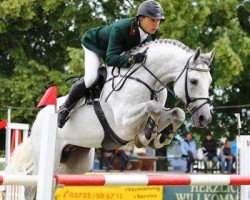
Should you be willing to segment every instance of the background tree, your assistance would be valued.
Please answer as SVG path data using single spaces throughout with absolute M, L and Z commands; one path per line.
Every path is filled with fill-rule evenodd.
M 237 13 L 239 21 L 244 31 L 246 31 L 249 35 L 250 33 L 250 23 L 249 19 L 250 13 L 250 1 L 248 0 L 240 0 L 240 2 L 237 8 Z
M 216 50 L 215 60 L 212 65 L 212 74 L 214 82 L 211 91 L 213 98 L 213 107 L 233 105 L 243 104 L 248 105 L 243 111 L 242 108 L 218 109 L 213 109 L 213 122 L 205 129 L 199 129 L 192 128 L 193 131 L 202 134 L 208 129 L 214 132 L 217 137 L 224 135 L 228 131 L 236 132 L 236 121 L 234 115 L 235 112 L 240 112 L 245 125 L 243 131 L 245 134 L 249 129 L 249 123 L 247 126 L 247 121 L 246 112 L 249 108 L 249 99 L 246 94 L 248 90 L 249 80 L 248 76 L 250 48 L 250 41 L 249 37 L 243 29 L 239 22 L 237 11 L 238 1 L 234 0 L 216 1 L 209 1 L 203 0 L 195 1 L 185 0 L 181 4 L 177 1 L 162 1 L 166 15 L 166 21 L 162 24 L 161 31 L 164 38 L 168 37 L 180 40 L 192 48 L 201 47 L 203 51 L 210 51 L 214 46 Z M 249 1 L 243 5 L 249 9 Z
M 52 84 L 59 85 L 59 95 L 66 94 L 71 83 L 65 83 L 64 80 L 70 76 L 79 76 L 83 74 L 82 65 L 83 58 L 80 40 L 86 30 L 104 23 L 103 15 L 108 21 L 119 18 L 118 11 L 127 9 L 128 4 L 122 4 L 122 0 L 118 2 L 114 1 L 86 1 L 78 0 L 74 1 L 66 0 L 49 0 L 41 1 L 25 0 L 15 1 L 5 0 L 0 3 L 0 56 L 1 60 L 0 67 L 1 72 L 0 77 L 0 83 L 2 86 L 0 90 L 1 95 L 0 108 L 4 108 L 10 106 L 28 108 L 35 108 L 45 89 Z M 12 116 L 13 121 L 20 122 L 31 122 L 34 118 L 36 111 L 29 109 L 13 109 Z M 6 113 L 2 113 L 0 117 L 5 118 Z M 95 11 L 100 9 L 100 13 Z M 107 8 L 112 8 L 112 11 Z
M 11 118 L 12 122 L 32 123 L 37 113 L 36 106 L 44 93 L 45 89 L 53 84 L 58 85 L 59 95 L 66 94 L 71 84 L 70 82 L 65 83 L 64 80 L 71 76 L 81 76 L 83 73 L 83 55 L 80 41 L 85 31 L 93 27 L 104 24 L 105 22 L 114 20 L 125 14 L 130 4 L 126 1 L 101 1 L 93 0 L 89 1 L 85 0 L 41 0 L 43 1 L 23 0 L 16 1 L 8 0 L 4 0 L 0 2 L 0 76 L 0 111 L 0 119 L 7 119 L 7 107 L 12 106 Z M 119 14 L 122 9 L 123 13 Z M 5 130 L 0 130 L 3 133 Z M 5 135 L 0 134 L 0 137 Z M 2 142 L 4 139 L 0 138 Z

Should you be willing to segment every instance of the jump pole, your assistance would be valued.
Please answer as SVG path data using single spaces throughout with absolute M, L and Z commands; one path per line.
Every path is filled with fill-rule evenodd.
M 242 128 L 241 124 L 240 113 L 235 113 L 235 117 L 237 118 L 237 127 L 238 131 L 237 142 L 237 174 L 239 174 L 243 176 L 249 176 L 250 174 L 250 169 L 249 165 L 250 161 L 250 155 L 249 157 L 250 151 L 250 136 L 248 135 L 241 135 L 240 133 L 240 129 Z M 240 187 L 238 187 L 238 194 L 237 199 L 239 200 L 243 199 L 241 200 L 249 199 L 250 197 L 250 186 L 244 185 Z
M 54 171 L 54 165 L 55 151 L 57 131 L 57 86 L 53 86 L 48 88 L 39 103 L 37 107 L 38 108 L 42 107 L 47 106 L 45 111 L 47 111 L 42 123 L 42 131 L 41 144 L 39 158 L 38 176 L 37 191 L 36 200 L 50 200 L 54 199 L 54 177 L 53 179 Z M 54 110 L 52 113 L 50 109 Z
M 38 179 L 37 175 L 0 175 L 0 185 L 9 186 L 37 186 Z
M 5 158 L 0 160 L 2 161 L 0 162 L 8 163 L 10 159 L 11 155 L 10 148 L 11 150 L 11 134 L 12 130 L 22 130 L 23 132 L 23 141 L 24 141 L 28 138 L 29 124 L 19 123 L 11 123 L 11 107 L 8 108 L 7 117 L 7 124 L 5 138 Z M 16 140 L 15 149 L 18 145 L 18 140 L 17 142 L 18 137 L 16 133 L 15 136 L 14 136 Z
M 238 143 L 237 145 L 239 149 L 240 154 L 240 158 L 239 163 L 240 169 L 239 169 L 241 177 L 242 176 L 250 176 L 250 165 L 249 167 L 250 161 L 250 136 L 248 135 L 241 135 L 238 141 Z M 250 186 L 241 186 L 240 189 L 240 199 L 244 199 L 242 200 L 249 199 L 250 197 Z
M 41 145 L 39 161 L 38 179 L 37 190 L 37 200 L 52 200 L 54 195 L 53 192 L 54 184 L 53 180 L 54 168 L 55 146 L 56 142 L 57 126 L 57 113 L 48 113 L 46 117 L 43 120 L 43 127 L 41 141 Z
M 136 174 L 125 174 L 121 175 L 117 174 L 99 174 L 97 175 L 55 175 L 56 183 L 57 185 L 70 186 L 122 186 L 126 185 L 133 186 L 131 185 L 142 186 L 159 185 L 164 186 L 179 185 L 177 186 L 200 185 L 238 185 L 236 186 L 245 185 L 250 185 L 250 175 L 247 176 L 243 175 L 181 175 L 183 174 L 177 175 L 153 174 L 146 175 Z
M 11 135 L 11 129 L 7 128 L 9 127 L 7 126 L 6 130 L 5 147 L 5 162 L 8 163 L 10 159 L 10 151 Z M 7 118 L 7 122 L 10 123 L 11 121 L 11 109 L 9 106 L 8 111 Z
M 237 186 L 246 185 L 250 185 L 250 175 L 188 175 L 178 174 L 174 175 L 155 173 L 150 174 L 112 174 L 98 174 L 76 175 L 58 175 L 60 174 L 54 176 L 55 186 L 122 186 L 126 185 L 133 186 L 133 185 L 140 186 L 151 186 L 155 185 L 164 186 L 172 186 L 176 185 L 180 186 L 199 185 L 226 185 L 232 185 Z M 36 186 L 41 181 L 39 176 L 35 175 L 0 175 L 0 185 L 13 185 Z M 50 190 L 49 187 L 46 187 L 47 191 Z
M 8 108 L 7 117 L 7 125 L 5 129 L 6 129 L 5 136 L 5 156 L 2 158 L 0 158 L 0 163 L 5 163 L 5 164 L 9 163 L 9 162 L 11 155 L 11 144 L 12 134 L 12 130 L 18 130 L 22 131 L 23 141 L 24 142 L 28 137 L 29 128 L 29 124 L 21 123 L 11 123 L 11 107 Z M 14 148 L 15 148 L 19 145 L 18 142 L 19 136 L 16 132 L 14 135 L 13 133 L 13 137 L 15 137 L 15 143 Z

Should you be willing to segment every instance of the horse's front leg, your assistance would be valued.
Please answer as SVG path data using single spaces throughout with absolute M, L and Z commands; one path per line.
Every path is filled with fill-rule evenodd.
M 145 136 L 144 135 L 142 146 L 147 145 L 150 141 L 152 139 L 157 136 L 157 129 L 160 117 L 160 113 L 162 109 L 162 106 L 157 102 L 153 100 L 149 100 L 151 101 L 144 102 L 136 105 L 137 106 L 130 107 L 130 109 L 126 110 L 126 114 L 123 117 L 123 125 L 126 131 L 125 132 L 138 134 L 139 133 L 144 133 L 145 127 L 149 118 L 150 117 L 154 122 L 154 127 L 153 129 L 151 138 L 145 138 Z
M 172 108 L 174 109 L 164 110 L 166 111 L 161 113 L 161 117 L 159 121 L 159 130 L 162 130 L 162 132 L 158 134 L 150 144 L 153 148 L 158 149 L 156 148 L 161 148 L 165 145 L 169 145 L 171 142 L 173 138 L 175 133 L 184 121 L 185 119 L 185 113 L 182 109 L 178 108 Z

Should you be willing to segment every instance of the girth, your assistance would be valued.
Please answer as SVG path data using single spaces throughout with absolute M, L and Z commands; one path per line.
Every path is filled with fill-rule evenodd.
M 105 116 L 105 114 L 102 109 L 99 101 L 97 101 L 93 100 L 92 105 L 93 103 L 94 110 L 103 128 L 104 132 L 104 137 L 101 143 L 103 149 L 108 150 L 113 150 L 117 148 L 119 148 L 127 144 L 129 142 L 123 140 L 116 135 L 109 125 Z
M 92 104 L 95 112 L 103 128 L 104 132 L 104 137 L 101 143 L 103 149 L 108 150 L 113 150 L 117 148 L 119 148 L 127 144 L 129 142 L 123 140 L 117 136 L 108 123 L 108 122 L 99 101 L 100 94 L 103 87 L 106 81 L 106 77 L 107 73 L 106 69 L 103 67 L 99 69 L 99 75 L 98 80 L 95 86 L 91 88 L 90 89 L 89 94 L 86 96 L 87 100 L 86 99 L 87 104 Z

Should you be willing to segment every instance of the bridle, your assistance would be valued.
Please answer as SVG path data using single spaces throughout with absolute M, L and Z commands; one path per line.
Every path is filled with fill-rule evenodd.
M 188 90 L 188 74 L 189 70 L 193 70 L 201 72 L 209 72 L 210 70 L 210 68 L 205 69 L 193 67 L 190 67 L 189 64 L 190 61 L 193 56 L 191 56 L 188 60 L 185 66 L 182 71 L 179 75 L 174 82 L 175 85 L 176 83 L 185 72 L 185 96 L 187 107 L 189 111 L 192 115 L 202 107 L 206 104 L 210 104 L 211 102 L 210 98 L 208 97 L 204 97 L 194 98 L 190 97 Z M 192 107 L 190 110 L 190 104 L 199 100 L 206 100 L 198 107 Z M 209 66 L 210 64 L 210 62 L 205 60 L 202 61 Z
M 134 64 L 131 66 L 125 75 L 122 75 L 119 73 L 120 71 L 118 67 L 118 73 L 117 75 L 113 75 L 114 69 L 113 67 L 112 73 L 113 77 L 107 80 L 106 82 L 112 81 L 112 90 L 106 98 L 105 101 L 109 98 L 113 91 L 118 91 L 122 88 L 125 83 L 126 79 L 131 79 L 141 83 L 147 87 L 150 90 L 151 94 L 151 100 L 153 99 L 157 101 L 158 101 L 157 97 L 157 93 L 161 92 L 163 89 L 167 89 L 168 92 L 172 94 L 177 101 L 175 105 L 176 107 L 179 103 L 183 103 L 185 106 L 186 104 L 185 109 L 193 115 L 193 114 L 206 104 L 210 104 L 211 102 L 209 97 L 204 97 L 194 98 L 190 97 L 188 90 L 188 74 L 189 70 L 193 70 L 201 72 L 209 72 L 211 68 L 205 69 L 203 69 L 194 67 L 190 67 L 189 64 L 190 61 L 193 56 L 190 57 L 187 61 L 182 71 L 181 72 L 177 77 L 174 82 L 175 85 L 178 80 L 179 80 L 181 76 L 185 73 L 185 96 L 186 102 L 184 101 L 180 98 L 166 85 L 149 69 L 147 67 L 145 64 L 147 58 L 146 54 L 144 60 L 139 67 L 135 68 L 132 72 L 128 73 L 134 65 Z M 159 82 L 162 87 L 161 89 L 157 91 L 151 88 L 148 84 L 141 80 L 137 78 L 132 77 L 131 75 L 137 71 L 137 70 L 142 67 L 152 75 L 157 82 Z M 199 100 L 205 100 L 204 104 L 203 102 L 198 108 L 194 107 L 190 108 L 190 104 Z M 122 77 L 122 78 L 114 87 L 114 79 L 118 77 Z M 210 61 L 203 60 L 208 66 L 210 65 Z M 147 49 L 143 52 L 146 53 Z M 121 84 L 118 88 L 118 86 L 121 82 Z

